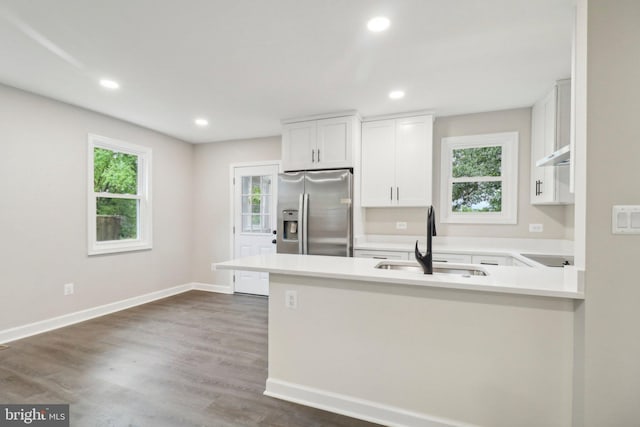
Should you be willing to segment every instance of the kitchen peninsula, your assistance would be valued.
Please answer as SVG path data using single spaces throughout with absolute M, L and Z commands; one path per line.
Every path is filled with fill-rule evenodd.
M 427 276 L 411 271 L 384 270 L 373 268 L 381 260 L 282 254 L 275 254 L 238 259 L 217 264 L 218 269 L 263 271 L 270 273 L 269 320 L 269 374 L 264 394 L 388 425 L 431 426 L 485 425 L 498 426 L 558 426 L 571 424 L 574 301 L 584 298 L 581 291 L 567 284 L 568 269 L 481 266 L 487 276 L 469 276 L 437 273 Z

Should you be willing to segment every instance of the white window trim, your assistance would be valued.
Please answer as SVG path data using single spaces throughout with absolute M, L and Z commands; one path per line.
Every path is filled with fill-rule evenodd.
M 441 210 L 440 223 L 485 224 L 517 224 L 518 188 L 518 150 L 519 136 L 518 132 L 506 132 L 500 133 L 462 136 L 458 137 L 448 137 L 442 138 L 441 149 L 441 184 L 440 188 Z M 457 149 L 483 147 L 484 146 L 502 146 L 502 176 L 500 180 L 502 184 L 502 212 L 480 212 L 470 213 L 455 212 L 451 211 L 452 186 L 453 182 L 451 166 L 453 150 Z
M 151 148 L 133 144 L 127 142 L 93 134 L 88 134 L 88 189 L 88 255 L 94 255 L 152 249 L 152 207 L 151 188 L 152 152 Z M 96 198 L 101 197 L 121 197 L 121 195 L 106 193 L 94 193 L 94 148 L 102 148 L 139 156 L 138 157 L 138 194 L 134 196 L 126 196 L 122 197 L 140 200 L 138 215 L 138 239 L 132 239 L 108 241 L 97 241 L 96 228 Z

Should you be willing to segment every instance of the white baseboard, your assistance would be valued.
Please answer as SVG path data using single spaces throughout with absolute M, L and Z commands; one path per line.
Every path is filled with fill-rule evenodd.
M 0 331 L 0 344 L 6 343 L 60 328 L 133 307 L 192 290 L 206 290 L 204 291 L 232 294 L 233 292 L 229 287 L 218 285 L 211 285 L 200 283 L 188 283 L 185 284 L 103 305 L 24 325 Z
M 212 292 L 227 294 L 233 294 L 234 292 L 233 288 L 230 286 L 201 283 L 197 282 L 192 282 L 192 290 L 198 290 Z
M 264 395 L 324 410 L 387 426 L 452 427 L 470 427 L 472 425 L 409 411 L 396 407 L 385 405 L 370 401 L 278 380 L 269 377 Z

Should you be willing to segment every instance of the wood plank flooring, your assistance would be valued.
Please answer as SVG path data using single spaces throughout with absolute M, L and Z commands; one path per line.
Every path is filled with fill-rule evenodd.
M 8 349 L 0 351 L 0 403 L 70 403 L 71 426 L 169 426 L 173 427 L 204 426 L 373 426 L 367 422 L 263 396 L 267 372 L 267 298 L 191 291 L 186 293 L 11 343 Z

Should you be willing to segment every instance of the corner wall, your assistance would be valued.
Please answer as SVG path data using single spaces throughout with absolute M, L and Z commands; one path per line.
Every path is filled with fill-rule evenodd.
M 280 161 L 281 157 L 281 136 L 268 137 L 244 140 L 237 140 L 195 145 L 195 162 L 193 172 L 194 201 L 193 244 L 192 277 L 195 282 L 225 286 L 231 286 L 231 273 L 224 271 L 211 271 L 211 264 L 231 259 L 230 234 L 231 226 L 230 219 L 230 164 L 270 160 Z
M 640 73 L 640 3 L 636 0 L 589 0 L 579 2 L 579 7 L 588 2 L 587 77 L 587 150 L 585 247 L 586 251 L 586 300 L 577 315 L 581 328 L 584 355 L 581 362 L 584 390 L 583 422 L 578 414 L 575 426 L 597 427 L 604 426 L 639 426 L 640 420 L 640 326 L 640 284 L 637 268 L 640 251 L 640 235 L 612 235 L 611 230 L 612 205 L 623 204 L 640 205 L 640 122 L 638 118 L 640 91 L 638 80 Z
M 165 135 L 116 119 L 6 86 L 0 85 L 0 140 L 3 151 L 0 157 L 0 330 L 6 329 L 134 297 L 191 282 L 191 245 L 193 204 L 192 181 L 193 147 L 189 144 Z M 88 257 L 87 252 L 87 133 L 93 133 L 149 147 L 153 149 L 153 250 Z M 63 283 L 75 283 L 75 294 L 63 296 Z

